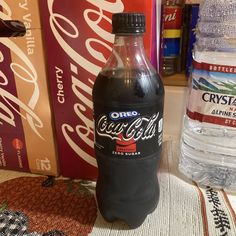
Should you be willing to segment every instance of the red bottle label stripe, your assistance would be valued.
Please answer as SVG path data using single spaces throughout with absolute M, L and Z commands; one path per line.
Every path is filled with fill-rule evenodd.
M 231 127 L 236 127 L 236 121 L 235 119 L 219 117 L 208 115 L 203 114 L 196 112 L 192 112 L 189 110 L 187 110 L 186 115 L 193 120 L 197 120 L 201 122 L 211 123 L 215 124 L 220 125 Z
M 220 72 L 225 73 L 236 74 L 236 66 L 219 65 L 215 64 L 201 63 L 194 61 L 193 60 L 193 65 L 194 69 L 204 70 L 212 72 Z

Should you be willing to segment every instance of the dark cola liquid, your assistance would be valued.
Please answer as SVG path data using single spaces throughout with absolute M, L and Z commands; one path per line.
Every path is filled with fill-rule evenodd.
M 108 221 L 113 221 L 117 219 L 124 220 L 131 228 L 135 228 L 142 224 L 148 214 L 156 208 L 159 197 L 159 188 L 157 176 L 157 171 L 161 153 L 164 93 L 164 89 L 160 78 L 155 74 L 151 74 L 147 71 L 137 70 L 110 70 L 101 72 L 96 79 L 93 91 L 94 112 L 95 126 L 95 149 L 99 172 L 96 188 L 96 196 L 99 209 L 104 218 Z

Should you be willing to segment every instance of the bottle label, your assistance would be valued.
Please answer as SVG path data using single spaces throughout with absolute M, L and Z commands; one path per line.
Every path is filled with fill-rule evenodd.
M 187 107 L 187 115 L 189 118 L 203 122 L 225 126 L 232 127 L 236 127 L 236 83 L 235 78 L 236 70 L 236 66 L 230 66 L 211 64 L 203 63 L 199 63 L 195 61 L 193 63 L 192 81 L 191 86 L 189 93 L 189 101 Z
M 165 6 L 164 9 L 164 30 L 163 34 L 164 52 L 164 57 L 175 57 L 179 55 L 180 53 L 180 40 L 181 36 L 182 18 L 182 8 L 179 6 Z
M 151 106 L 147 108 L 135 109 L 134 110 L 120 109 L 116 110 L 107 108 L 105 112 L 94 112 L 100 115 L 95 116 L 95 148 L 104 154 L 112 157 L 133 158 L 137 158 L 152 155 L 158 151 L 162 143 L 163 118 L 163 114 L 162 110 L 156 111 L 158 106 L 158 105 L 154 106 Z
M 163 53 L 164 57 L 177 57 L 180 53 L 180 38 L 172 38 L 174 39 L 170 38 L 171 39 L 165 38 L 164 41 L 164 48 Z

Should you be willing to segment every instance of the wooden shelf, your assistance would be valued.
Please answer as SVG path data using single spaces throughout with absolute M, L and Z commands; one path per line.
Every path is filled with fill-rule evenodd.
M 184 73 L 181 73 L 177 74 L 169 76 L 163 77 L 162 75 L 162 80 L 164 84 L 164 85 L 169 86 L 187 86 L 188 81 L 187 80 L 186 75 Z

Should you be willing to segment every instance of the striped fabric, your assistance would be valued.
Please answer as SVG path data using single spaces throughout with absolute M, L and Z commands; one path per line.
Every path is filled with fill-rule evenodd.
M 175 236 L 236 236 L 236 194 L 228 194 L 223 191 L 215 190 L 209 187 L 205 188 L 201 188 L 194 183 L 187 179 L 179 172 L 177 167 L 178 163 L 178 144 L 172 141 L 164 142 L 163 156 L 159 173 L 160 193 L 160 200 L 157 209 L 150 215 L 147 218 L 143 225 L 137 229 L 133 230 L 128 230 L 126 226 L 120 222 L 118 222 L 111 224 L 104 221 L 100 215 L 98 216 L 90 236 Z

